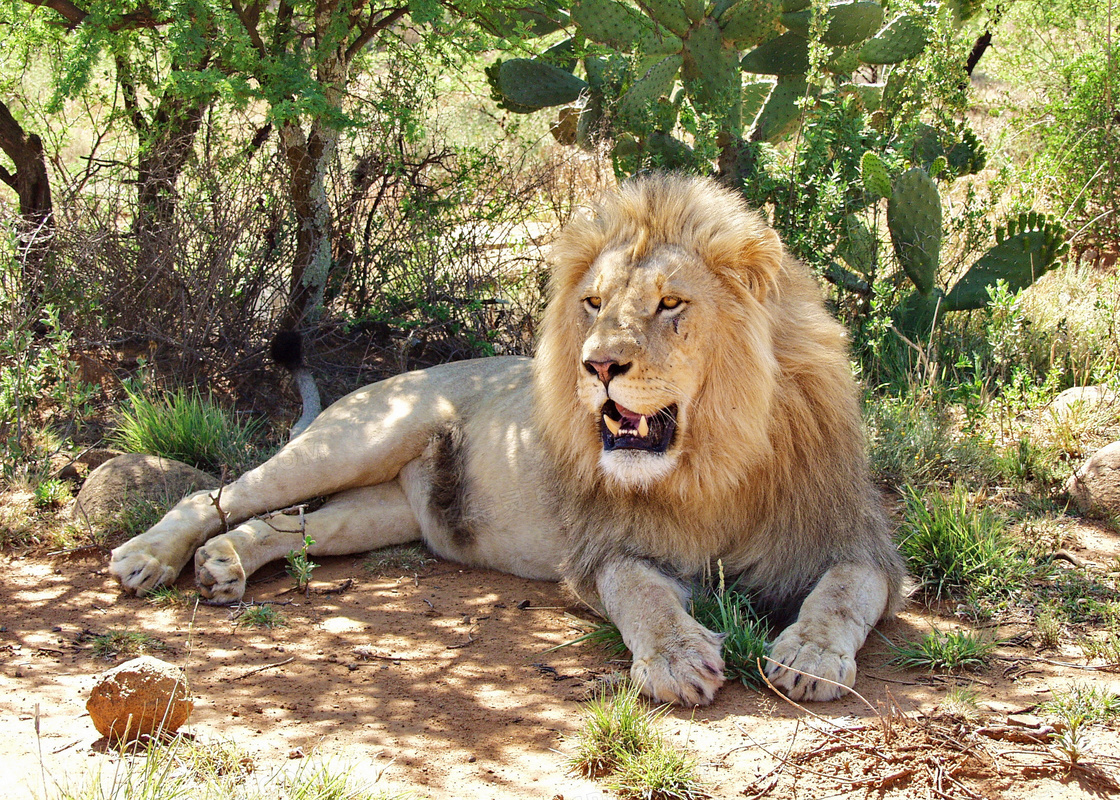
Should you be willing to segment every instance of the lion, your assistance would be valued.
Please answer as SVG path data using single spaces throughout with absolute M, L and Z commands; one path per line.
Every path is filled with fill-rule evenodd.
M 856 384 L 851 373 L 844 329 L 827 313 L 819 287 L 805 267 L 786 253 L 777 235 L 740 195 L 710 179 L 659 173 L 629 180 L 563 229 L 550 254 L 552 274 L 536 357 L 493 357 L 408 372 L 358 390 L 334 403 L 272 458 L 219 490 L 186 496 L 147 532 L 113 550 L 110 569 L 126 591 L 142 594 L 175 579 L 193 554 L 200 593 L 218 603 L 239 601 L 252 572 L 312 539 L 310 555 L 350 554 L 417 540 L 445 559 L 544 580 L 565 580 L 577 595 L 616 624 L 632 656 L 631 679 L 654 700 L 691 706 L 710 703 L 724 681 L 721 636 L 700 625 L 686 610 L 691 588 L 719 567 L 779 619 L 789 622 L 772 643 L 767 672 L 773 684 L 796 700 L 833 700 L 855 684 L 855 656 L 873 625 L 898 606 L 904 569 L 867 466 Z M 318 496 L 330 496 L 322 507 L 302 516 L 259 516 Z

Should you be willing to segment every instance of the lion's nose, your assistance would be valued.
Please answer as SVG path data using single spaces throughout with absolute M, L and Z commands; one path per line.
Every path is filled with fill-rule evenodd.
M 612 361 L 595 361 L 589 360 L 584 362 L 585 367 L 589 373 L 597 375 L 600 380 L 604 385 L 608 385 L 611 379 L 619 375 L 625 374 L 631 367 L 630 363 L 622 364 Z

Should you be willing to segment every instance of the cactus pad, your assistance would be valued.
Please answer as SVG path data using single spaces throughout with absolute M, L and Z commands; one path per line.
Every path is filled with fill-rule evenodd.
M 648 19 L 631 7 L 615 0 L 580 0 L 571 7 L 571 18 L 579 27 L 583 34 L 593 41 L 607 45 L 617 50 L 630 51 L 635 49 L 652 26 Z
M 915 57 L 923 51 L 929 41 L 924 24 L 919 18 L 909 15 L 903 15 L 894 20 L 874 37 L 866 42 L 860 50 L 860 59 L 869 64 L 888 64 L 897 63 Z
M 740 0 L 719 16 L 719 24 L 725 38 L 735 43 L 737 47 L 744 48 L 756 46 L 781 30 L 778 23 L 780 4 L 777 0 Z
M 747 72 L 783 76 L 803 75 L 809 69 L 809 44 L 807 39 L 795 33 L 789 32 L 768 41 L 746 54 L 740 63 L 742 70 Z
M 742 113 L 741 117 L 744 123 L 744 127 L 748 127 L 753 122 L 764 105 L 775 85 L 774 81 L 760 81 L 744 84 L 742 88 Z
M 808 8 L 811 6 L 812 0 L 781 0 L 782 12 L 794 12 L 803 10 Z
M 732 44 L 724 40 L 715 20 L 707 19 L 696 25 L 685 42 L 682 76 L 690 95 L 704 107 L 707 112 L 715 114 L 725 114 L 730 107 L 739 103 L 739 88 L 741 81 L 737 52 Z
M 962 133 L 960 141 L 953 145 L 946 155 L 950 168 L 959 176 L 979 173 L 986 164 L 987 153 L 984 145 L 971 129 L 965 128 Z
M 942 225 L 940 196 L 936 185 L 925 170 L 915 166 L 898 177 L 894 183 L 888 205 L 887 222 L 896 256 L 920 294 L 928 295 L 934 287 L 940 256 Z
M 872 151 L 868 150 L 863 154 L 860 167 L 862 181 L 866 192 L 876 198 L 890 198 L 892 193 L 891 183 L 887 166 L 879 156 Z
M 755 123 L 754 138 L 764 141 L 774 141 L 789 135 L 796 127 L 800 119 L 801 111 L 797 104 L 798 100 L 805 96 L 808 86 L 804 76 L 780 76 Z
M 947 311 L 982 308 L 990 301 L 988 288 L 1003 280 L 1012 294 L 1028 287 L 1046 272 L 1056 266 L 1059 258 L 1068 252 L 1069 244 L 1065 241 L 1065 230 L 1061 224 L 1041 214 L 1030 212 L 1011 219 L 996 232 L 997 244 L 978 259 L 946 296 L 944 304 Z
M 513 59 L 508 61 L 499 62 L 486 70 L 493 94 L 503 107 L 519 113 L 527 113 L 542 108 L 574 102 L 589 85 L 568 71 L 536 59 Z
M 822 36 L 822 41 L 827 44 L 839 47 L 847 47 L 866 40 L 879 30 L 883 19 L 883 10 L 880 4 L 871 0 L 854 0 L 830 4 L 826 12 L 827 18 L 825 31 Z M 810 35 L 813 10 L 809 9 L 783 13 L 781 17 L 782 23 L 791 31 L 806 37 Z
M 616 113 L 620 121 L 632 127 L 639 127 L 642 120 L 650 116 L 652 108 L 658 99 L 671 91 L 682 64 L 682 56 L 678 54 L 663 58 L 648 69 L 641 77 L 637 79 L 621 97 L 616 108 Z
M 644 0 L 642 6 L 653 19 L 680 37 L 685 36 L 691 24 L 690 20 L 679 0 Z

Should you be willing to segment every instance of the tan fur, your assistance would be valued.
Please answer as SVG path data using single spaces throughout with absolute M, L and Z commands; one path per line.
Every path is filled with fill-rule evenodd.
M 812 276 L 785 253 L 778 238 L 738 195 L 704 179 L 655 175 L 630 182 L 567 228 L 553 249 L 550 299 L 536 360 L 494 358 L 433 368 L 366 387 L 333 405 L 274 458 L 221 490 L 221 518 L 210 495 L 189 496 L 148 532 L 115 550 L 110 568 L 126 589 L 140 593 L 174 578 L 194 553 L 202 593 L 226 603 L 241 597 L 252 570 L 311 535 L 312 554 L 354 552 L 419 537 L 444 557 L 539 578 L 565 578 L 579 594 L 615 621 L 634 656 L 632 676 L 652 698 L 686 704 L 709 703 L 723 680 L 719 638 L 687 615 L 686 600 L 693 582 L 721 566 L 764 605 L 795 620 L 773 643 L 771 679 L 795 698 L 830 699 L 855 681 L 855 654 L 873 624 L 897 602 L 903 570 L 865 466 L 856 387 L 850 373 L 843 329 L 827 314 Z M 599 421 L 608 398 L 637 416 L 677 408 L 676 435 L 663 453 L 604 447 Z M 294 504 L 316 493 L 337 495 L 298 523 L 253 521 L 253 515 Z

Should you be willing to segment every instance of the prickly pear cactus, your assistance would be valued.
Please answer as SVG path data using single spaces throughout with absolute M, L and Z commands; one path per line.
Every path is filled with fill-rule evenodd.
M 1028 212 L 1010 220 L 996 231 L 997 244 L 978 259 L 945 297 L 944 308 L 948 311 L 982 308 L 988 303 L 990 287 L 1002 280 L 1013 294 L 1033 284 L 1038 278 L 1057 265 L 1058 259 L 1068 252 L 1069 244 L 1065 240 L 1065 231 L 1059 222 L 1039 213 Z
M 893 185 L 887 210 L 888 227 L 897 258 L 920 294 L 927 295 L 934 289 L 940 257 L 942 222 L 940 195 L 936 185 L 928 173 L 922 167 L 914 167 L 897 178 Z
M 858 98 L 861 109 L 871 111 L 885 103 L 885 87 L 856 85 L 850 78 L 862 64 L 893 64 L 921 54 L 928 38 L 922 17 L 901 15 L 884 25 L 886 5 L 880 0 L 834 0 L 822 8 L 807 0 L 574 0 L 562 8 L 552 0 L 544 0 L 506 15 L 525 30 L 525 20 L 532 21 L 531 31 L 568 27 L 579 44 L 586 81 L 581 81 L 570 64 L 544 54 L 540 59 L 514 59 L 487 70 L 494 96 L 504 108 L 524 113 L 579 101 L 584 109 L 577 118 L 582 129 L 596 128 L 618 143 L 626 133 L 625 163 L 641 164 L 641 152 L 653 153 L 653 134 L 672 137 L 682 101 L 709 127 L 719 148 L 721 169 L 736 162 L 750 142 L 779 140 L 797 128 L 804 103 L 822 91 L 810 74 L 810 37 L 817 30 L 826 49 L 822 76 Z M 625 64 L 621 75 L 611 83 L 598 81 L 592 74 L 603 57 Z M 571 136 L 572 114 L 567 111 L 565 124 L 555 126 L 563 141 L 591 142 L 591 136 Z M 964 149 L 957 159 L 964 168 L 977 161 Z M 971 9 L 973 0 L 945 0 Z M 658 138 L 660 154 L 667 151 L 663 139 Z M 685 151 L 675 146 L 667 148 L 679 155 Z
M 589 85 L 569 71 L 535 59 L 514 59 L 507 61 L 500 61 L 485 70 L 492 89 L 492 94 L 499 102 L 500 106 L 516 112 L 524 113 L 548 107 L 573 103 Z

